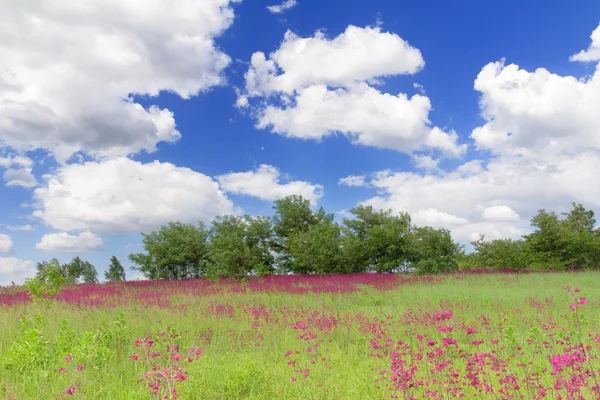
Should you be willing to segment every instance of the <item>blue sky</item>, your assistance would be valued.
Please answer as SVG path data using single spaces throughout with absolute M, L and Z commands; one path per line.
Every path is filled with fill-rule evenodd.
M 19 282 L 32 274 L 35 262 L 56 257 L 64 262 L 79 254 L 103 272 L 111 255 L 116 255 L 128 266 L 127 254 L 141 250 L 141 232 L 152 230 L 171 220 L 208 221 L 220 213 L 270 214 L 273 199 L 298 192 L 341 218 L 359 203 L 411 213 L 415 223 L 451 229 L 456 239 L 466 244 L 482 233 L 488 238 L 517 237 L 527 232 L 529 219 L 539 207 L 565 211 L 574 200 L 598 211 L 600 188 L 593 173 L 600 165 L 600 2 L 589 0 L 575 2 L 511 1 L 298 1 L 158 0 L 149 5 L 131 0 L 80 1 L 77 6 L 42 0 L 37 8 L 25 1 L 1 4 L 0 42 L 0 235 L 0 283 Z M 287 4 L 278 13 L 266 7 Z

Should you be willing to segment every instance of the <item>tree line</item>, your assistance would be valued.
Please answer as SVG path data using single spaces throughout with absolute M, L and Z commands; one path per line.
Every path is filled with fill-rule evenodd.
M 322 208 L 312 211 L 309 200 L 294 194 L 274 202 L 272 217 L 227 215 L 218 217 L 208 226 L 202 222 L 196 225 L 172 222 L 155 231 L 143 235 L 144 252 L 128 255 L 133 267 L 150 280 L 201 278 L 215 279 L 231 277 L 240 279 L 275 274 L 337 274 L 367 272 L 384 273 L 413 272 L 419 274 L 433 274 L 472 269 L 501 270 L 535 270 L 600 269 L 600 232 L 596 227 L 594 212 L 574 203 L 570 212 L 559 214 L 541 209 L 531 220 L 532 232 L 519 239 L 503 239 L 487 240 L 482 236 L 472 243 L 474 251 L 469 253 L 453 239 L 449 230 L 415 226 L 407 212 L 395 213 L 390 210 L 376 210 L 369 206 L 358 206 L 350 211 L 351 216 L 339 223 Z M 37 279 L 44 283 L 49 275 L 66 283 L 98 283 L 98 275 L 94 266 L 76 256 L 70 263 L 61 264 L 56 260 L 38 263 Z M 125 270 L 114 255 L 105 274 L 105 281 L 125 281 Z
M 326 212 L 323 208 L 313 211 L 308 200 L 300 196 L 294 195 L 275 201 L 273 217 L 228 215 L 217 217 L 208 228 L 203 222 L 196 225 L 173 222 L 143 236 L 144 253 L 131 254 L 129 258 L 136 269 L 149 279 L 223 278 L 227 277 L 242 278 L 275 274 L 333 274 L 367 272 L 391 273 L 405 271 L 412 271 L 422 274 L 431 274 L 457 270 L 462 247 L 454 242 L 448 230 L 414 226 L 408 213 L 395 214 L 391 211 L 378 211 L 369 206 L 360 206 L 351 210 L 352 218 L 344 219 L 341 224 L 334 221 L 334 215 Z

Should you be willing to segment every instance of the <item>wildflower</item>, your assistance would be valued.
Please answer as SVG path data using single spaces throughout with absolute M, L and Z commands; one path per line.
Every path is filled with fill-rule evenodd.
M 156 352 L 154 351 L 150 353 L 150 358 L 154 358 L 162 356 L 161 355 L 161 353 L 160 352 Z
M 69 354 L 65 357 L 66 362 L 69 363 L 71 362 L 73 357 L 71 356 L 73 355 Z
M 570 306 L 570 309 L 573 311 L 575 311 L 577 307 L 578 306 L 574 303 L 573 302 Z
M 60 368 L 58 371 L 59 373 L 66 374 L 67 372 L 68 371 L 64 368 Z
M 453 331 L 453 326 L 446 326 L 442 325 L 437 327 L 437 331 L 441 333 L 449 333 Z
M 579 301 L 577 302 L 582 305 L 586 305 L 588 304 L 588 300 L 584 297 L 580 297 Z
M 180 361 L 181 357 L 179 354 L 174 354 L 172 357 L 173 360 L 177 362 Z
M 296 377 L 292 377 L 292 382 L 296 382 Z
M 137 354 L 134 354 L 129 357 L 129 358 L 135 361 L 137 361 L 139 357 Z
M 76 368 L 76 371 L 79 372 L 84 369 L 85 369 L 85 366 L 83 364 L 79 364 Z
M 466 328 L 466 334 L 468 335 L 473 334 L 477 334 L 478 332 L 478 330 L 474 328 Z
M 577 287 L 576 287 L 572 290 L 575 292 L 580 292 L 580 289 Z
M 75 387 L 71 386 L 65 391 L 65 394 L 72 395 L 75 393 L 76 389 Z

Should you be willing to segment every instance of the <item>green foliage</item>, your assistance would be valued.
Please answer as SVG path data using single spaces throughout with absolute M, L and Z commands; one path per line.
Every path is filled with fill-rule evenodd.
M 404 212 L 395 216 L 391 210 L 375 212 L 371 206 L 361 206 L 351 209 L 354 219 L 344 219 L 345 233 L 343 245 L 352 272 L 368 271 L 383 272 L 394 272 L 402 270 L 410 260 L 409 237 L 411 226 L 410 216 Z
M 410 240 L 411 263 L 410 266 L 419 274 L 434 274 L 450 272 L 458 269 L 458 265 L 457 261 L 462 251 L 461 246 L 453 241 L 449 230 L 443 229 L 436 229 L 429 227 L 414 227 L 409 236 Z
M 209 263 L 206 273 L 209 278 L 222 278 L 226 277 L 245 278 L 251 274 L 266 275 L 272 273 L 274 258 L 271 251 L 273 239 L 271 224 L 266 218 L 256 217 L 223 216 L 218 218 L 213 222 L 210 234 Z
M 64 274 L 64 269 L 55 258 L 51 261 L 38 264 L 38 273 L 36 277 L 32 278 L 27 278 L 25 281 L 25 286 L 33 302 L 42 300 L 44 297 L 50 298 L 59 293 L 63 286 L 67 281 Z
M 125 270 L 116 256 L 112 256 L 110 264 L 108 269 L 105 273 L 105 280 L 109 282 L 116 282 L 125 281 L 126 277 Z
M 40 314 L 36 314 L 32 323 L 26 316 L 22 316 L 20 322 L 20 332 L 18 337 L 6 352 L 5 356 L 3 357 L 2 362 L 7 368 L 16 370 L 20 373 L 44 367 L 49 363 L 51 352 L 50 342 L 42 335 L 43 325 L 43 319 Z
M 490 241 L 485 241 L 485 238 L 482 234 L 479 239 L 472 243 L 476 253 L 476 263 L 477 267 L 491 270 L 504 269 L 521 270 L 530 267 L 532 262 L 532 256 L 526 243 L 524 240 L 502 239 L 498 239 Z
M 308 232 L 310 228 L 320 223 L 326 219 L 334 220 L 332 214 L 326 214 L 322 207 L 315 214 L 310 207 L 310 201 L 298 195 L 292 195 L 276 201 L 273 207 L 275 214 L 273 218 L 273 229 L 276 239 L 274 243 L 274 249 L 277 253 L 277 262 L 280 272 L 284 273 L 293 271 L 293 259 L 290 248 L 291 242 L 295 236 Z
M 289 248 L 291 259 L 290 268 L 291 272 L 298 274 L 331 274 L 352 272 L 347 269 L 348 265 L 345 260 L 341 245 L 341 230 L 340 226 L 329 218 L 325 218 L 315 225 L 311 225 L 306 231 L 300 232 L 292 236 L 289 241 Z
M 179 222 L 174 222 L 162 227 L 157 231 L 147 234 L 143 234 L 143 245 L 146 253 L 131 254 L 128 259 L 136 265 L 135 269 L 141 271 L 143 275 L 152 280 L 165 279 L 182 279 L 199 277 L 203 276 L 207 265 L 207 259 L 209 248 L 207 240 L 208 233 L 203 223 L 196 226 L 189 224 L 183 224 Z

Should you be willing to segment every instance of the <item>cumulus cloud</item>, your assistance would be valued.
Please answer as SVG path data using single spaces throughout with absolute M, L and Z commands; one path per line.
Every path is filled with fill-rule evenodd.
M 520 218 L 519 214 L 514 211 L 513 209 L 508 206 L 504 205 L 494 205 L 496 206 L 484 207 L 482 208 L 481 215 L 485 220 L 494 221 L 518 221 Z
M 506 65 L 501 61 L 488 64 L 482 70 L 475 81 L 475 89 L 481 93 L 480 104 L 485 124 L 473 130 L 472 136 L 478 148 L 490 150 L 494 154 L 525 157 L 549 162 L 553 158 L 561 154 L 575 155 L 580 152 L 600 149 L 600 136 L 597 131 L 600 124 L 600 114 L 598 106 L 600 102 L 600 69 L 596 70 L 593 76 L 586 79 L 579 79 L 573 76 L 562 76 L 554 74 L 543 68 L 531 72 L 521 69 L 515 64 Z
M 343 186 L 354 187 L 361 187 L 366 186 L 365 176 L 363 175 L 352 175 L 346 177 L 340 178 L 338 184 Z
M 27 260 L 24 261 L 13 257 L 0 257 L 0 285 L 9 285 L 11 281 L 17 284 L 22 284 L 26 278 L 35 276 L 36 270 L 33 261 Z
M 13 243 L 11 237 L 8 235 L 4 234 L 0 234 L 0 253 L 7 253 L 11 251 L 13 247 Z
M 593 32 L 591 36 L 592 42 L 587 50 L 583 50 L 578 53 L 570 57 L 570 61 L 589 62 L 600 61 L 600 24 Z
M 286 0 L 280 4 L 271 6 L 267 6 L 267 8 L 271 13 L 276 14 L 281 13 L 287 10 L 292 8 L 298 4 L 296 0 Z
M 429 155 L 413 155 L 412 160 L 415 167 L 422 170 L 431 171 L 437 170 L 439 162 L 439 159 L 435 159 Z
M 145 164 L 126 158 L 116 158 L 103 161 L 66 165 L 46 177 L 46 184 L 34 191 L 34 196 L 37 201 L 36 209 L 33 214 L 52 228 L 65 231 L 90 231 L 94 233 L 132 233 L 145 232 L 157 228 L 170 221 L 178 220 L 185 222 L 211 221 L 216 215 L 235 212 L 234 206 L 227 198 L 212 178 L 187 168 L 181 168 L 169 163 L 154 162 Z
M 252 55 L 250 67 L 246 75 L 246 89 L 250 95 L 260 95 L 280 92 L 291 94 L 296 90 L 316 84 L 332 86 L 342 86 L 361 81 L 368 81 L 383 77 L 401 74 L 414 74 L 423 68 L 424 61 L 419 50 L 411 46 L 398 35 L 383 31 L 378 27 L 370 27 L 362 28 L 350 25 L 343 33 L 333 39 L 328 39 L 323 32 L 317 31 L 313 37 L 303 38 L 289 31 L 284 35 L 284 39 L 278 50 L 270 54 L 268 59 L 263 52 L 257 52 Z
M 43 236 L 39 243 L 36 244 L 36 249 L 45 251 L 60 252 L 69 252 L 80 253 L 90 251 L 99 250 L 103 248 L 104 244 L 102 239 L 96 235 L 90 232 L 82 232 L 76 235 L 73 235 L 64 232 L 60 233 L 47 234 Z
M 460 157 L 466 149 L 464 145 L 457 144 L 458 136 L 453 132 L 445 132 L 430 123 L 429 114 L 432 108 L 429 98 L 419 93 L 409 98 L 405 93 L 389 94 L 374 88 L 387 77 L 420 72 L 425 63 L 420 51 L 396 34 L 382 31 L 380 27 L 370 27 L 362 28 L 351 25 L 337 37 L 330 39 L 322 32 L 316 32 L 313 37 L 301 38 L 288 30 L 280 47 L 268 56 L 261 52 L 254 53 L 246 77 L 245 91 L 238 94 L 237 106 L 241 109 L 251 107 L 252 113 L 257 119 L 257 126 L 288 137 L 317 140 L 340 133 L 346 136 L 355 144 L 408 152 L 425 148 L 439 149 L 445 156 Z M 260 98 L 259 102 L 252 101 L 256 97 Z
M 223 82 L 222 71 L 230 62 L 230 57 L 216 47 L 213 39 L 222 34 L 233 22 L 234 15 L 230 4 L 237 0 L 178 1 L 162 0 L 147 2 L 109 0 L 66 2 L 42 0 L 36 2 L 22 1 L 0 3 L 2 41 L 0 47 L 0 140 L 16 150 L 48 149 L 62 162 L 80 150 L 94 156 L 111 157 L 144 151 L 153 152 L 158 142 L 175 142 L 179 137 L 172 111 L 154 106 L 145 109 L 133 99 L 132 94 L 155 96 L 162 91 L 170 91 L 186 99 Z
M 6 186 L 10 187 L 13 186 L 18 186 L 22 187 L 29 188 L 33 187 L 37 185 L 37 181 L 32 173 L 32 169 L 28 168 L 23 168 L 19 169 L 9 169 L 4 172 L 3 177 L 4 181 L 6 182 Z
M 285 184 L 280 182 L 282 177 L 280 171 L 275 167 L 263 164 L 255 170 L 244 172 L 230 173 L 216 177 L 224 191 L 234 194 L 246 195 L 256 197 L 263 200 L 274 201 L 293 194 L 301 195 L 315 205 L 323 194 L 323 185 L 313 184 L 303 181 L 287 181 Z

